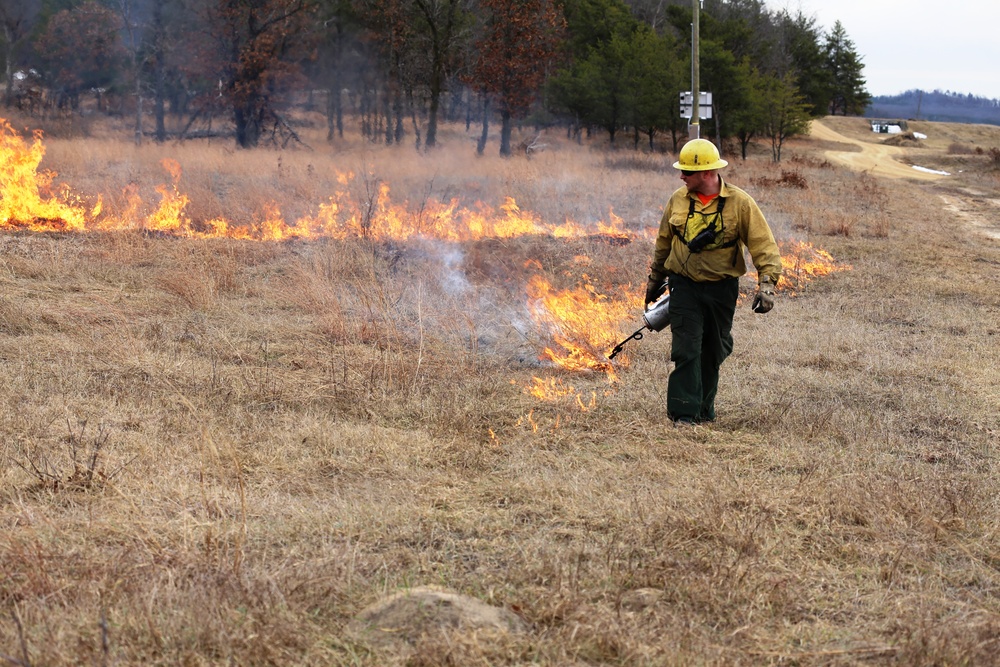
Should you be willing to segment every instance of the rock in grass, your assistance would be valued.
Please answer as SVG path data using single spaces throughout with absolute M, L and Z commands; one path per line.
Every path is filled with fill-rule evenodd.
M 401 591 L 370 605 L 363 610 L 348 624 L 347 633 L 351 638 L 378 649 L 392 648 L 403 649 L 414 646 L 422 639 L 447 632 L 474 632 L 479 639 L 526 631 L 527 625 L 519 616 L 505 609 L 488 605 L 474 598 L 432 586 L 422 586 Z

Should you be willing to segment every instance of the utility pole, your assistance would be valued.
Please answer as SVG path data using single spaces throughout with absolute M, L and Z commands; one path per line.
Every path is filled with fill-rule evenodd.
M 692 0 L 692 9 L 693 13 L 692 22 L 692 110 L 688 128 L 689 138 L 693 139 L 700 138 L 700 59 L 699 55 L 700 47 L 700 0 Z

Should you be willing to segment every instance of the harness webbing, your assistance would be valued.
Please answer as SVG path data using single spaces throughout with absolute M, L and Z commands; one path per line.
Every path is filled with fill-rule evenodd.
M 720 196 L 716 199 L 718 200 L 716 215 L 718 220 L 723 220 L 722 216 L 727 199 Z M 732 247 L 739 243 L 738 236 L 732 240 L 711 250 L 722 249 Z M 696 203 L 694 198 L 689 198 L 689 208 L 688 219 L 694 216 Z M 713 220 L 711 227 L 717 234 L 719 230 L 715 230 L 715 221 Z M 681 235 L 681 241 L 688 246 L 688 241 Z

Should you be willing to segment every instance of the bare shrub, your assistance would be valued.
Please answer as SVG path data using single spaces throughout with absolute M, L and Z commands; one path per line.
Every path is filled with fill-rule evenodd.
M 798 172 L 787 171 L 783 170 L 779 180 L 779 184 L 800 189 L 807 189 L 808 185 L 806 179 Z
M 806 167 L 818 169 L 832 169 L 833 165 L 830 161 L 824 158 L 819 158 L 811 154 L 795 152 L 790 154 L 788 161 L 793 164 L 802 167 Z
M 947 148 L 947 153 L 951 155 L 972 155 L 977 153 L 977 147 L 968 144 L 956 142 L 952 142 Z
M 772 187 L 776 186 L 789 187 L 800 189 L 806 189 L 809 187 L 806 179 L 801 173 L 796 171 L 782 170 L 780 176 L 776 178 L 768 176 L 759 176 L 752 179 L 752 183 L 756 186 L 761 187 Z
M 96 433 L 87 434 L 88 421 L 84 420 L 75 425 L 67 418 L 67 433 L 63 440 L 65 447 L 64 451 L 50 451 L 49 447 L 36 443 L 22 443 L 20 457 L 14 460 L 16 464 L 35 479 L 39 487 L 55 491 L 63 489 L 72 490 L 86 490 L 102 487 L 121 472 L 128 463 L 108 472 L 105 465 L 104 456 L 111 432 L 107 425 L 99 423 Z

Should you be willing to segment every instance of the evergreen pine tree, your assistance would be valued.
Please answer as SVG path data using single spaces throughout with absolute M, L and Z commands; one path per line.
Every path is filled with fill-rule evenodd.
M 815 19 L 807 16 L 800 11 L 794 17 L 785 11 L 778 18 L 780 46 L 779 50 L 785 59 L 775 67 L 761 68 L 766 71 L 783 73 L 790 70 L 794 73 L 799 88 L 803 95 L 812 115 L 826 115 L 829 111 L 832 88 L 831 81 L 831 74 L 825 66 L 826 62 L 823 37 Z
M 831 87 L 830 114 L 854 115 L 861 114 L 870 102 L 871 96 L 865 88 L 863 73 L 864 66 L 853 42 L 849 39 L 841 22 L 837 20 L 832 31 L 827 37 L 825 47 L 826 68 L 830 74 Z

